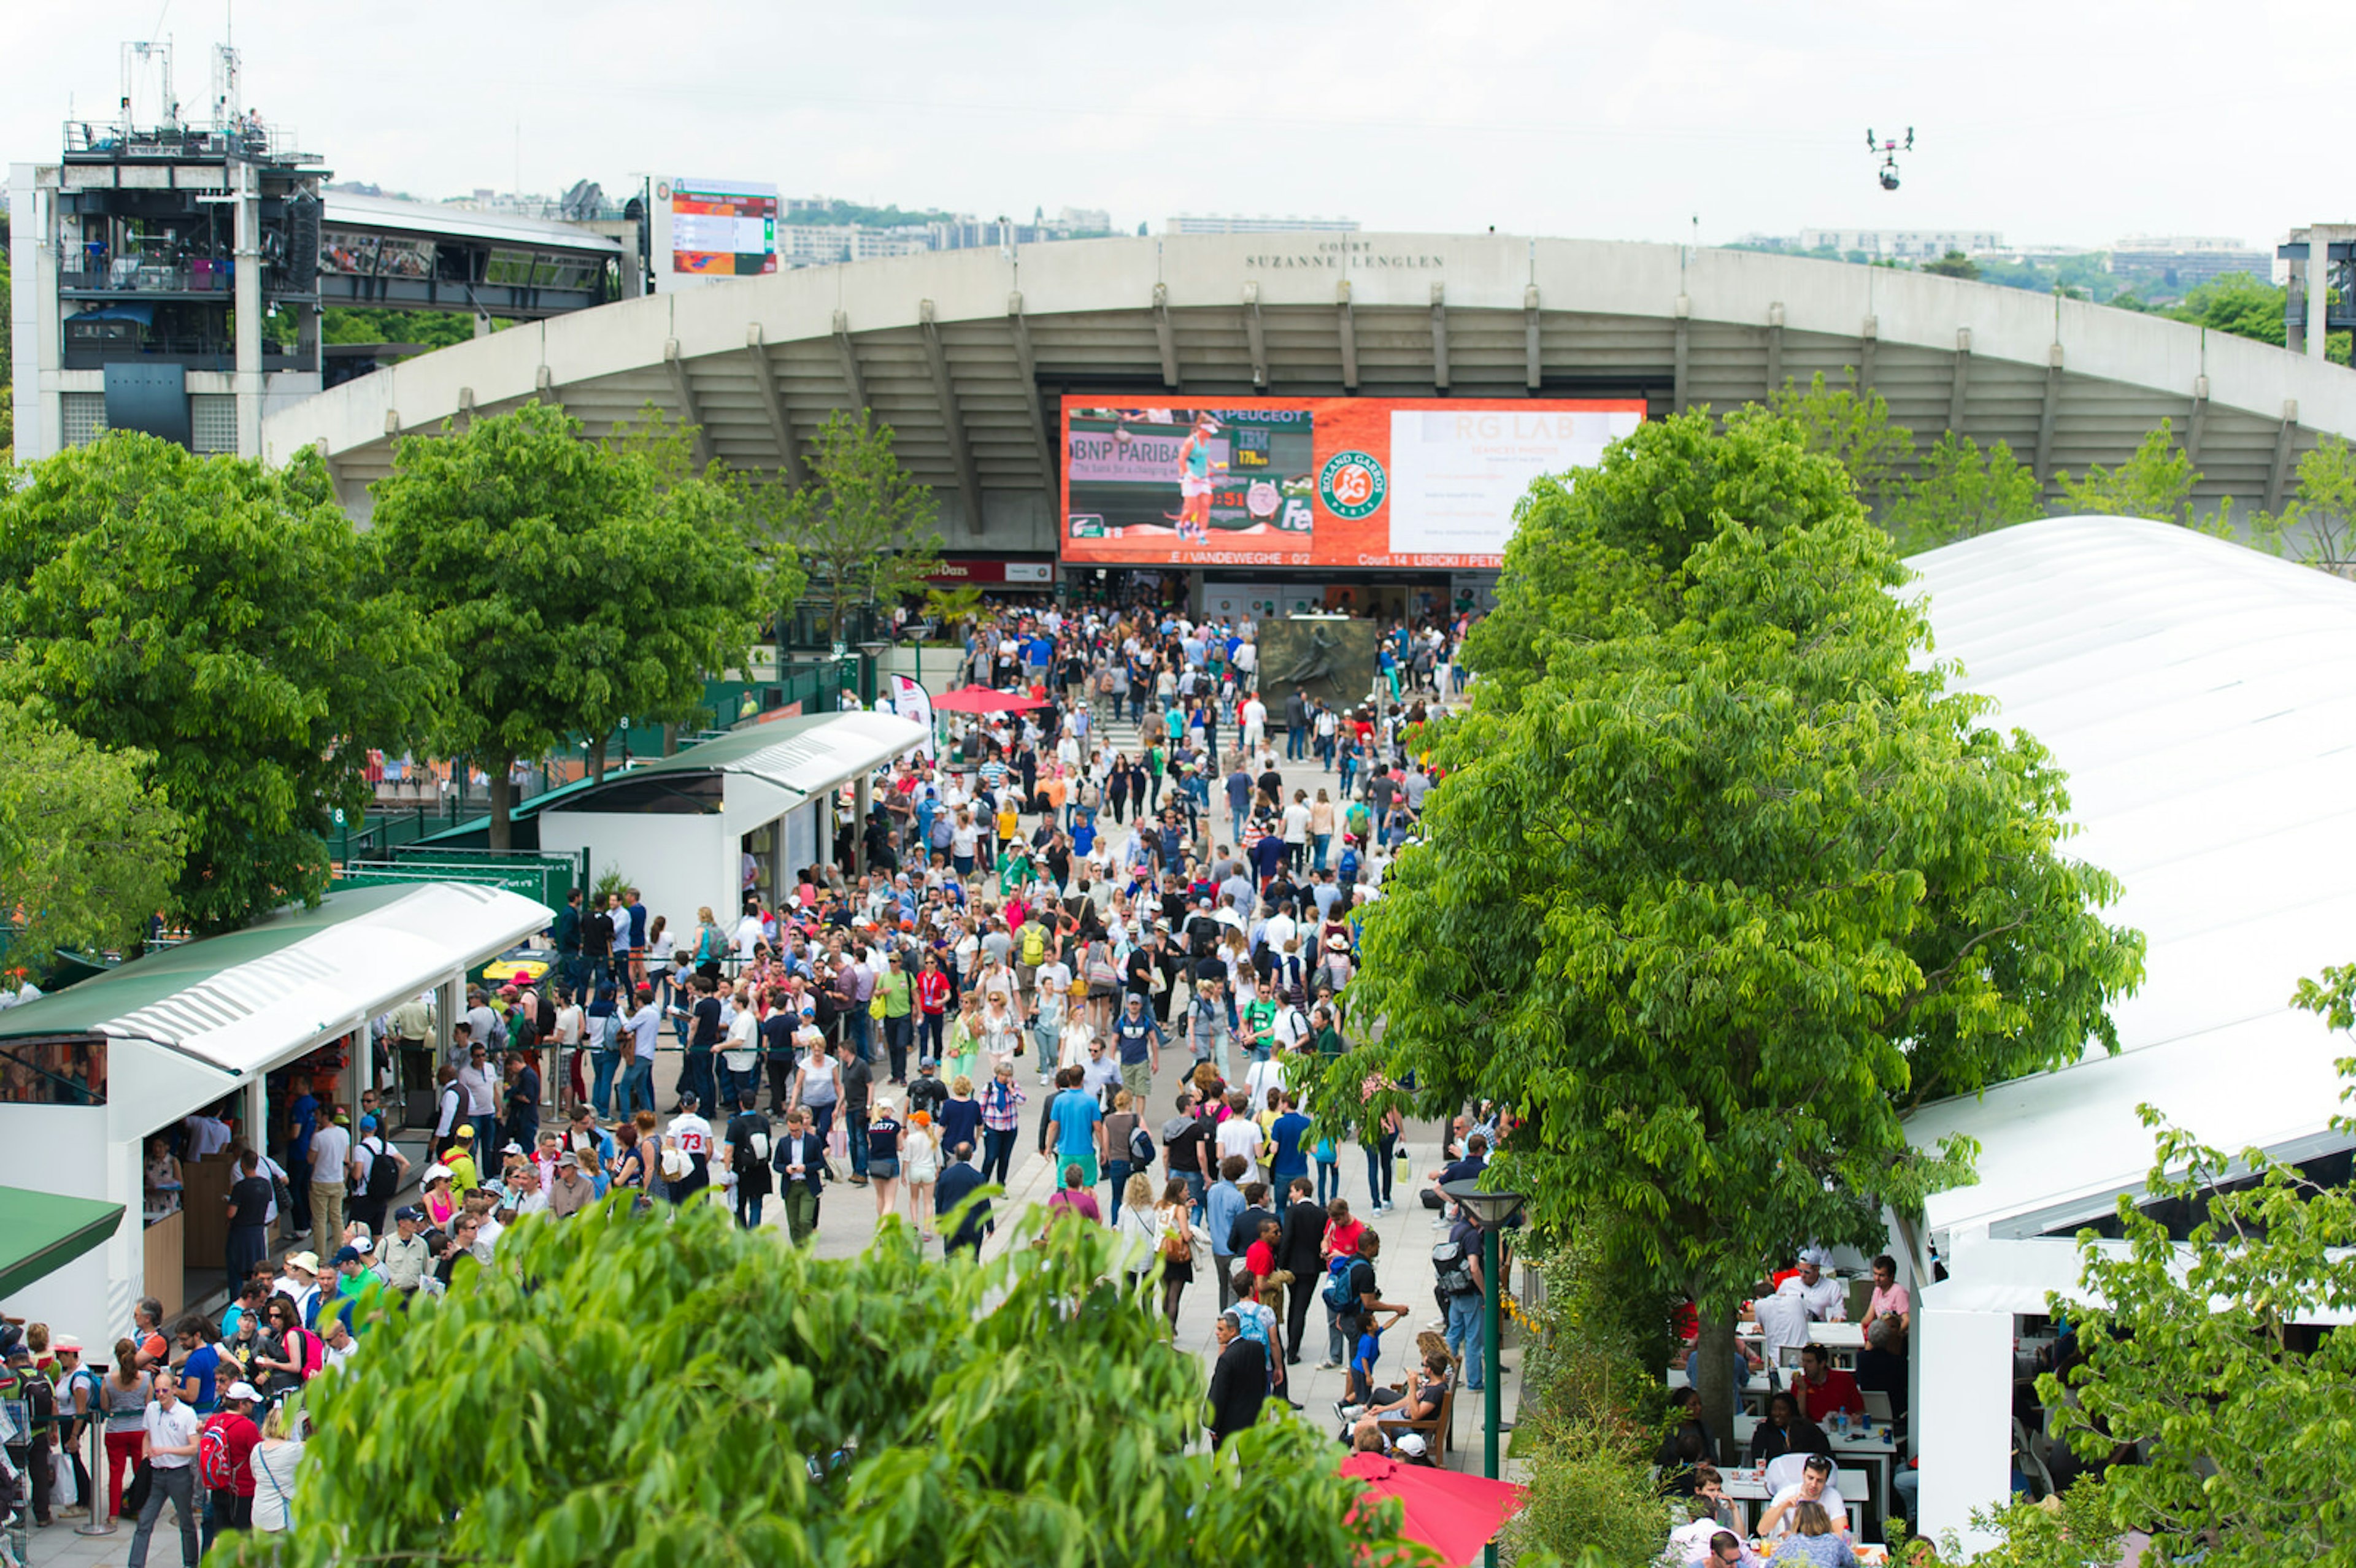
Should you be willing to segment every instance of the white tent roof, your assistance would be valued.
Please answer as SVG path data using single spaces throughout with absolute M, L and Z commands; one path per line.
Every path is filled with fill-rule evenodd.
M 426 881 L 331 891 L 316 909 L 284 909 L 243 929 L 160 951 L 98 977 L 0 1013 L 0 1038 L 98 1035 L 112 1040 L 108 1100 L 110 1127 L 115 1136 L 140 1136 L 299 1052 L 547 926 L 553 912 L 539 902 L 492 886 Z
M 1998 699 L 1991 722 L 2032 732 L 2067 773 L 2077 834 L 2065 851 L 2118 875 L 2126 894 L 2106 916 L 2147 933 L 2146 982 L 2116 1009 L 2122 1053 L 1923 1109 L 1908 1125 L 1917 1144 L 1958 1132 L 1980 1141 L 1979 1184 L 1932 1199 L 1931 1229 L 1966 1229 L 2034 1215 L 2040 1231 L 2108 1209 L 2107 1195 L 2140 1183 L 2150 1167 L 2154 1140 L 2135 1112 L 2147 1102 L 2217 1147 L 2277 1147 L 2321 1135 L 2340 1099 L 2333 1060 L 2349 1050 L 2314 1018 L 2286 1007 L 2298 978 L 2356 958 L 2356 583 L 2164 523 L 2086 516 L 2028 524 L 1913 558 L 1942 658 L 1961 663 L 1961 685 Z

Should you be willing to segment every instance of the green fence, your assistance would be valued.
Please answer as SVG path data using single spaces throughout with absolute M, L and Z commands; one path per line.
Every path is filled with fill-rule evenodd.
M 572 889 L 583 885 L 586 869 L 583 856 L 524 851 L 465 850 L 436 848 L 381 859 L 355 860 L 340 867 L 334 879 L 337 886 L 371 886 L 446 880 L 499 887 L 541 902 L 552 910 L 562 910 Z

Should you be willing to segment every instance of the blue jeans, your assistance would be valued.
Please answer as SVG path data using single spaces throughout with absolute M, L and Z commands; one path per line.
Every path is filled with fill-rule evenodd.
M 590 1053 L 593 1072 L 591 1102 L 600 1121 L 609 1119 L 609 1102 L 620 1057 L 618 1052 L 612 1051 L 594 1051 Z
M 652 1059 L 635 1057 L 623 1077 L 618 1097 L 617 1115 L 627 1117 L 637 1109 L 655 1110 Z
M 1305 726 L 1289 726 L 1287 731 L 1286 756 L 1288 760 L 1300 760 L 1305 757 L 1308 738 Z
M 1117 1223 L 1119 1216 L 1123 1190 L 1132 1171 L 1132 1162 L 1126 1158 L 1107 1159 L 1105 1166 L 1105 1176 L 1110 1187 L 1110 1221 Z
M 1388 1205 L 1391 1200 L 1398 1134 L 1382 1135 L 1379 1144 L 1365 1145 L 1370 1187 L 1370 1201 Z
M 830 1135 L 837 1109 L 837 1102 L 830 1102 L 820 1104 L 803 1104 L 811 1116 L 814 1133 L 823 1151 Z M 821 1151 L 821 1161 L 825 1157 Z
M 1313 869 L 1321 873 L 1327 868 L 1331 842 L 1333 836 L 1330 833 L 1313 835 Z
M 748 1230 L 757 1229 L 761 1224 L 765 1196 L 757 1193 L 747 1193 L 741 1185 L 735 1203 L 735 1217 L 740 1227 Z
M 1231 814 L 1233 826 L 1233 845 L 1239 849 L 1243 844 L 1248 819 L 1248 811 L 1244 809 L 1233 809 Z
M 1003 1186 L 1007 1179 L 1018 1130 L 1002 1130 L 985 1127 L 983 1131 L 984 1144 L 984 1157 L 980 1168 L 985 1179 Z
M 1342 1195 L 1342 1183 L 1339 1177 L 1337 1159 L 1316 1159 L 1317 1201 L 1321 1204 L 1326 1204 Z
M 1205 1204 L 1207 1180 L 1200 1171 L 1191 1170 L 1178 1173 L 1188 1188 L 1191 1197 L 1192 1217 L 1199 1222 L 1206 1212 Z
M 867 1003 L 855 1004 L 844 1016 L 849 1035 L 859 1057 L 863 1061 L 872 1062 L 874 1059 L 871 1032 L 872 1016 L 867 1010 Z
M 868 1114 L 862 1111 L 847 1111 L 844 1116 L 852 1172 L 856 1175 L 865 1176 L 868 1167 Z
M 1445 1339 L 1451 1351 L 1462 1357 L 1464 1388 L 1476 1392 L 1483 1388 L 1486 1362 L 1483 1360 L 1485 1297 L 1476 1292 L 1451 1296 L 1447 1303 Z

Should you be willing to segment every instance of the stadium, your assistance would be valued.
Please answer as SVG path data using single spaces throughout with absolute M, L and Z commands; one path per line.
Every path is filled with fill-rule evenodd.
M 348 508 L 363 517 L 398 437 L 540 398 L 560 403 L 597 437 L 651 405 L 698 427 L 703 454 L 747 470 L 792 472 L 830 411 L 865 407 L 895 432 L 902 460 L 939 493 L 945 552 L 1043 563 L 1074 554 L 1060 527 L 1064 402 L 1230 405 L 1248 399 L 1413 400 L 1426 408 L 1553 401 L 1639 407 L 1651 418 L 1700 404 L 1727 409 L 1815 373 L 1874 388 L 1924 444 L 1946 429 L 2008 446 L 2042 476 L 2120 462 L 2164 419 L 2202 475 L 2195 505 L 2279 505 L 2298 458 L 2326 434 L 2356 434 L 2356 381 L 2322 360 L 2155 316 L 1941 276 L 1735 251 L 1502 235 L 1171 235 L 932 253 L 711 283 L 512 326 L 276 408 L 262 423 L 264 454 L 277 461 L 309 444 L 327 457 Z M 1214 579 L 1240 564 L 1274 581 L 1419 581 L 1492 565 L 1492 549 L 1358 551 L 1376 559 L 1201 560 Z M 1168 567 L 1179 552 L 1140 546 L 1127 559 Z M 1110 548 L 1078 553 L 1098 564 L 1124 555 Z

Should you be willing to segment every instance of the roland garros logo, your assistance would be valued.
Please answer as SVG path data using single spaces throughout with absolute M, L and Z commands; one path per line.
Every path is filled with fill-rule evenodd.
M 1371 455 L 1362 451 L 1346 450 L 1334 453 L 1321 469 L 1318 481 L 1319 498 L 1330 512 L 1342 518 L 1355 519 L 1366 517 L 1381 507 L 1387 494 L 1387 477 L 1381 464 Z

